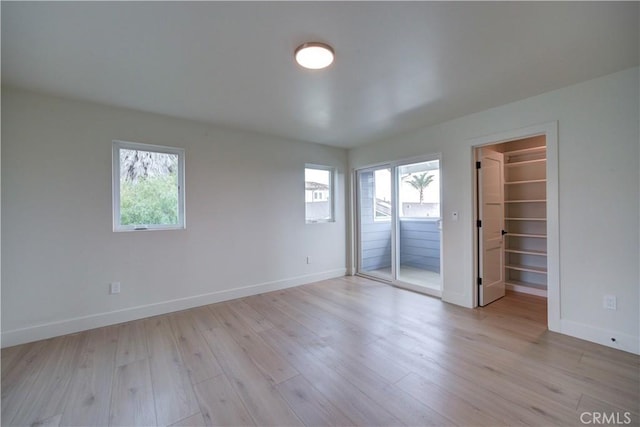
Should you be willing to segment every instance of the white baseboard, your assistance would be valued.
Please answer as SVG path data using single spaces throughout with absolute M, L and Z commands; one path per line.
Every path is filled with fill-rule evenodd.
M 318 281 L 345 276 L 346 268 L 333 270 L 237 288 L 182 298 L 107 312 L 41 324 L 8 331 L 3 331 L 1 335 L 1 344 L 2 348 L 96 328 L 191 308 L 268 292 L 297 286 Z
M 518 285 L 514 284 L 506 283 L 505 285 L 506 289 L 511 291 L 516 292 L 543 297 L 547 298 L 547 290 L 539 289 L 531 287 Z
M 639 337 L 631 335 L 608 330 L 599 328 L 565 319 L 560 319 L 560 328 L 557 332 L 575 337 L 613 348 L 636 354 L 640 354 L 640 341 Z M 615 342 L 610 339 L 615 337 Z

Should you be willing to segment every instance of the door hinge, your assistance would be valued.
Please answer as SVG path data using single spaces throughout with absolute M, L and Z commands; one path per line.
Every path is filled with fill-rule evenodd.
M 481 163 L 480 161 L 476 161 L 476 169 L 481 169 Z
M 482 278 L 478 277 L 477 279 L 477 283 L 479 286 L 482 285 Z
M 477 227 L 480 228 L 482 227 L 482 222 L 481 220 L 477 220 Z

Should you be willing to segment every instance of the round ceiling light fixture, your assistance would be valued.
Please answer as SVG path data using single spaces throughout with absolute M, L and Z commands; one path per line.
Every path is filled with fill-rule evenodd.
M 323 43 L 313 42 L 300 45 L 296 50 L 294 55 L 296 62 L 301 66 L 308 69 L 312 69 L 316 70 L 325 68 L 332 64 L 334 59 L 334 50 L 328 45 Z

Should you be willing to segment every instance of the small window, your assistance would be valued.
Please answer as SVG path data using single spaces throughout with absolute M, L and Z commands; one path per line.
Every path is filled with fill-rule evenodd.
M 184 149 L 119 141 L 113 141 L 113 217 L 114 231 L 185 229 L 184 209 Z
M 306 223 L 329 222 L 334 221 L 333 181 L 334 169 L 326 166 L 310 165 L 306 165 L 305 172 L 305 203 Z

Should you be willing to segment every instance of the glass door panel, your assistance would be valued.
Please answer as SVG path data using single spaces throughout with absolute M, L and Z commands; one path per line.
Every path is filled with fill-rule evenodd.
M 440 291 L 441 287 L 440 267 L 441 229 L 440 176 L 440 164 L 439 159 L 403 165 L 395 167 L 397 175 L 398 212 L 397 231 L 397 277 L 397 281 L 424 288 Z
M 391 281 L 394 277 L 395 271 L 393 264 L 392 245 L 394 233 L 392 229 L 393 219 L 392 184 L 392 171 L 390 167 L 378 167 L 358 171 L 356 176 L 357 184 L 358 221 L 359 257 L 358 272 Z

